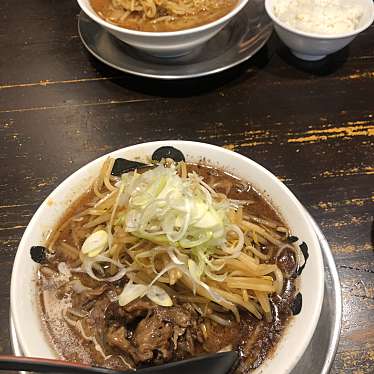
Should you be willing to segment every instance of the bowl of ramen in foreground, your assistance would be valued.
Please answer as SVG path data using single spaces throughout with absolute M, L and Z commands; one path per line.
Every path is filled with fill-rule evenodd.
M 248 0 L 151 0 L 77 0 L 83 11 L 94 21 L 98 23 L 118 39 L 149 54 L 162 57 L 175 57 L 184 55 L 214 36 L 245 6 Z
M 324 275 L 322 256 L 318 241 L 304 209 L 292 193 L 271 173 L 250 159 L 222 148 L 202 143 L 179 141 L 142 143 L 116 151 L 90 162 L 61 183 L 40 206 L 27 227 L 19 246 L 13 268 L 11 284 L 11 313 L 22 350 L 26 356 L 53 357 L 123 369 L 160 364 L 208 353 L 231 349 L 240 351 L 241 359 L 238 372 L 288 373 L 300 359 L 312 336 L 318 321 L 323 299 Z

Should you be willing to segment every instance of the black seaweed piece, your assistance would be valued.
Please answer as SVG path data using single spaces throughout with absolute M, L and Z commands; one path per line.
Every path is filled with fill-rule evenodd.
M 30 255 L 33 261 L 40 264 L 45 262 L 47 257 L 47 248 L 46 248 L 42 246 L 32 246 L 30 249 Z
M 125 159 L 121 158 L 117 158 L 114 163 L 112 168 L 111 175 L 116 176 L 120 176 L 123 174 L 133 170 L 145 167 L 149 167 L 149 165 L 139 162 Z
M 308 248 L 308 247 L 306 243 L 305 242 L 301 242 L 303 243 L 299 245 L 301 246 L 299 246 L 302 252 L 306 262 L 309 257 Z
M 290 243 L 294 243 L 298 241 L 299 240 L 298 237 L 294 236 L 290 235 L 292 236 L 288 236 L 287 241 Z
M 302 308 L 302 294 L 300 293 L 298 293 L 295 298 L 291 306 L 291 308 L 293 315 L 295 315 L 299 314 Z
M 185 161 L 185 157 L 181 151 L 171 146 L 163 146 L 154 151 L 152 155 L 152 160 L 160 162 L 163 159 L 170 158 L 172 159 L 176 162 Z
M 298 270 L 297 273 L 298 276 L 301 275 L 301 274 L 305 267 L 307 261 L 309 257 L 308 248 L 307 244 L 305 242 L 301 242 L 303 243 L 299 246 L 303 254 L 305 262 L 304 263 Z

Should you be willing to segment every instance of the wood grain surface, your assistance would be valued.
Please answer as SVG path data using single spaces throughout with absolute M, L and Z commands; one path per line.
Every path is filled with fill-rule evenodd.
M 112 150 L 140 142 L 165 139 L 197 140 L 222 146 L 249 157 L 266 167 L 281 179 L 296 195 L 317 221 L 331 245 L 340 275 L 343 293 L 343 323 L 339 349 L 332 369 L 333 373 L 372 373 L 374 365 L 374 256 L 373 251 L 374 151 L 374 26 L 362 33 L 349 47 L 319 62 L 309 63 L 294 59 L 274 34 L 269 42 L 254 58 L 238 67 L 218 75 L 196 80 L 164 82 L 133 77 L 108 68 L 91 57 L 82 45 L 77 33 L 78 4 L 73 0 L 1 0 L 0 5 L 0 253 L 1 274 L 0 303 L 0 353 L 11 353 L 9 337 L 9 289 L 12 266 L 18 243 L 30 219 L 44 198 L 67 176 L 89 161 Z

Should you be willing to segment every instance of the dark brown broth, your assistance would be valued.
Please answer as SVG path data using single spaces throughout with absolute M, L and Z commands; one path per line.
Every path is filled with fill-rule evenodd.
M 209 352 L 215 352 L 230 344 L 241 352 L 241 362 L 237 373 L 246 373 L 252 369 L 257 367 L 271 354 L 288 322 L 291 313 L 290 306 L 295 296 L 295 278 L 286 281 L 285 290 L 282 296 L 275 295 L 271 297 L 274 318 L 273 322 L 260 321 L 247 312 L 241 311 L 241 323 L 233 322 L 229 328 L 223 327 L 209 320 L 205 320 L 208 332 L 208 338 L 203 345 L 197 345 L 196 353 Z M 71 300 L 61 287 L 62 283 L 58 277 L 46 277 L 41 270 L 40 275 L 40 298 L 41 312 L 49 338 L 55 349 L 61 357 L 72 361 L 103 365 L 109 367 L 126 369 L 126 367 L 118 357 L 118 351 L 104 344 L 106 353 L 113 356 L 105 361 L 92 344 L 83 340 L 61 317 L 61 310 L 65 309 L 71 304 Z M 188 164 L 189 171 L 196 171 L 199 175 L 203 176 L 205 181 L 212 186 L 218 182 L 215 188 L 218 192 L 228 192 L 224 190 L 229 188 L 228 196 L 233 199 L 247 200 L 253 202 L 245 208 L 245 212 L 276 222 L 281 226 L 285 226 L 280 217 L 267 201 L 248 184 L 233 176 L 217 169 L 197 164 Z M 61 222 L 86 208 L 88 203 L 93 198 L 93 193 L 89 192 L 76 201 Z M 94 288 L 101 285 L 86 275 L 77 273 L 75 276 L 79 278 L 84 285 Z M 71 242 L 69 230 L 65 230 L 61 234 L 59 241 Z M 60 258 L 57 256 L 47 267 L 55 269 Z M 283 255 L 285 263 L 291 261 L 292 255 L 287 253 Z M 113 287 L 123 288 L 123 282 L 118 282 Z M 109 324 L 103 319 L 103 326 Z

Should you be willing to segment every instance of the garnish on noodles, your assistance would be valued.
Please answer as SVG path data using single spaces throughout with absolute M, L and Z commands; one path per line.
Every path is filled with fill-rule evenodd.
M 155 165 L 127 172 L 119 176 L 110 174 L 115 160 L 109 158 L 105 162 L 91 189 L 71 211 L 54 232 L 47 245 L 51 253 L 48 257 L 49 264 L 41 266 L 42 295 L 54 288 L 62 291 L 69 305 L 64 311 L 65 321 L 77 334 L 91 345 L 91 351 L 101 352 L 99 356 L 105 362 L 114 355 L 119 355 L 131 368 L 145 362 L 158 363 L 225 348 L 209 341 L 216 325 L 224 329 L 242 325 L 244 331 L 261 323 L 281 329 L 280 319 L 288 320 L 289 310 L 280 302 L 287 299 L 290 305 L 294 297 L 296 273 L 304 263 L 303 255 L 296 241 L 290 239 L 289 231 L 272 209 L 248 184 L 227 174 L 206 166 L 163 160 Z M 158 317 L 164 329 L 172 327 L 161 347 L 159 342 L 142 355 L 142 330 L 149 320 Z M 97 305 L 104 297 L 106 308 L 95 322 L 102 325 L 101 333 L 95 330 L 90 319 Z M 191 351 L 180 353 L 180 342 L 190 338 L 195 348 Z M 136 317 L 131 317 L 132 309 L 140 303 L 147 305 L 145 313 L 137 311 Z M 241 343 L 233 337 L 222 341 L 239 348 Z M 175 315 L 188 314 L 190 322 L 181 322 Z M 136 326 L 132 323 L 139 318 L 143 318 Z M 243 360 L 244 368 L 252 366 Z M 53 287 L 48 283 L 55 276 Z M 163 313 L 169 313 L 166 321 Z

